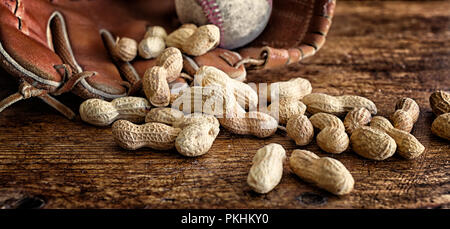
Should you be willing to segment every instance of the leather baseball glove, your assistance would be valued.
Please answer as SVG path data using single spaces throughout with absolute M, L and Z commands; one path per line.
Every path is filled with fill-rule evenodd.
M 147 69 L 155 65 L 155 60 L 137 59 L 131 62 L 123 62 L 113 56 L 116 37 L 129 37 L 139 41 L 143 38 L 147 27 L 153 25 L 160 25 L 171 31 L 179 26 L 173 1 L 147 0 L 137 0 L 131 1 L 117 0 L 0 0 L 0 66 L 20 81 L 19 92 L 8 97 L 0 102 L 0 112 L 10 105 L 20 100 L 37 96 L 69 118 L 74 118 L 76 114 L 53 97 L 69 91 L 83 98 L 100 98 L 108 100 L 138 93 L 141 89 L 141 77 Z M 259 38 L 243 49 L 237 50 L 240 54 L 222 49 L 216 49 L 203 56 L 192 58 L 192 62 L 185 64 L 187 71 L 192 70 L 189 66 L 213 65 L 232 75 L 241 77 L 245 72 L 245 68 L 258 70 L 283 66 L 297 62 L 316 53 L 325 42 L 325 38 L 330 26 L 335 4 L 335 0 L 300 0 L 294 1 L 274 0 L 273 5 L 273 12 L 267 28 Z

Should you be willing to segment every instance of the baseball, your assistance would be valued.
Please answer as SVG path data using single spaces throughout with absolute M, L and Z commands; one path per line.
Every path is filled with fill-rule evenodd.
M 213 24 L 217 25 L 220 29 L 221 33 L 221 40 L 220 47 L 228 49 L 233 49 L 241 47 L 249 43 L 258 37 L 267 25 L 272 11 L 272 0 L 175 0 L 177 14 L 180 20 L 183 24 L 188 23 L 193 23 L 198 25 Z

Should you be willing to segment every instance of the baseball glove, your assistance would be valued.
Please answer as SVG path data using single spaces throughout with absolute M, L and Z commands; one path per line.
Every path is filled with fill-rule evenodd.
M 36 96 L 69 118 L 74 118 L 76 114 L 53 97 L 69 91 L 83 98 L 101 98 L 107 100 L 135 94 L 141 91 L 141 77 L 147 69 L 155 65 L 155 60 L 137 59 L 131 62 L 123 62 L 112 55 L 117 37 L 129 37 L 138 41 L 142 39 L 148 26 L 160 25 L 171 31 L 179 26 L 173 1 L 147 0 L 125 1 L 121 0 L 0 0 L 0 66 L 20 81 L 19 91 L 0 102 L 0 111 L 20 100 Z M 238 78 L 245 74 L 245 67 L 249 69 L 264 69 L 278 67 L 297 62 L 314 54 L 324 44 L 326 35 L 330 26 L 335 4 L 334 0 L 278 0 L 273 2 L 273 12 L 267 28 L 259 38 L 243 49 L 237 50 L 240 54 L 222 49 L 216 49 L 202 56 L 193 58 L 191 64 L 196 66 L 207 65 L 215 66 Z

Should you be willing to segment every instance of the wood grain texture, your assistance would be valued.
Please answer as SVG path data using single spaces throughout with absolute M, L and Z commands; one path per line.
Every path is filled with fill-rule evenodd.
M 323 92 L 335 95 L 354 94 L 368 97 L 376 103 L 382 116 L 386 116 L 394 112 L 396 99 L 406 96 L 415 99 L 421 108 L 421 114 L 412 132 L 426 147 L 425 153 L 416 160 L 405 160 L 397 155 L 385 161 L 379 162 L 364 159 L 349 150 L 340 155 L 331 155 L 320 150 L 315 143 L 301 148 L 340 160 L 351 172 L 355 180 L 355 190 L 349 195 L 338 197 L 321 190 L 302 181 L 293 174 L 285 162 L 282 182 L 268 195 L 259 195 L 253 192 L 246 182 L 252 159 L 258 149 L 269 143 L 278 143 L 284 146 L 289 157 L 296 146 L 282 131 L 267 140 L 233 135 L 222 129 L 210 152 L 201 158 L 184 158 L 173 150 L 165 152 L 142 149 L 135 152 L 123 150 L 114 143 L 110 128 L 98 128 L 81 122 L 80 118 L 73 122 L 66 119 L 37 99 L 22 101 L 0 113 L 0 208 L 30 207 L 55 208 L 450 208 L 450 143 L 431 134 L 430 127 L 434 118 L 428 102 L 429 94 L 438 89 L 450 91 L 450 27 L 449 2 L 339 2 L 333 26 L 323 49 L 315 56 L 297 65 L 290 66 L 284 69 L 250 73 L 249 79 L 258 82 L 285 80 L 294 77 L 306 77 L 312 82 L 314 92 Z M 0 74 L 0 99 L 15 92 L 18 87 L 4 72 Z M 82 100 L 71 95 L 63 95 L 58 98 L 76 111 Z

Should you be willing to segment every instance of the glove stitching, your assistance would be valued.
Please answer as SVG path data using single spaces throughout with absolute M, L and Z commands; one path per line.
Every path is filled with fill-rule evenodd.
M 205 15 L 211 23 L 217 26 L 220 30 L 220 39 L 221 39 L 220 43 L 223 43 L 224 36 L 223 19 L 222 13 L 220 10 L 218 3 L 214 0 L 197 0 L 197 1 L 202 8 Z
M 15 0 L 16 3 L 15 8 L 13 13 L 15 16 L 18 10 L 19 6 L 20 3 L 19 0 Z

